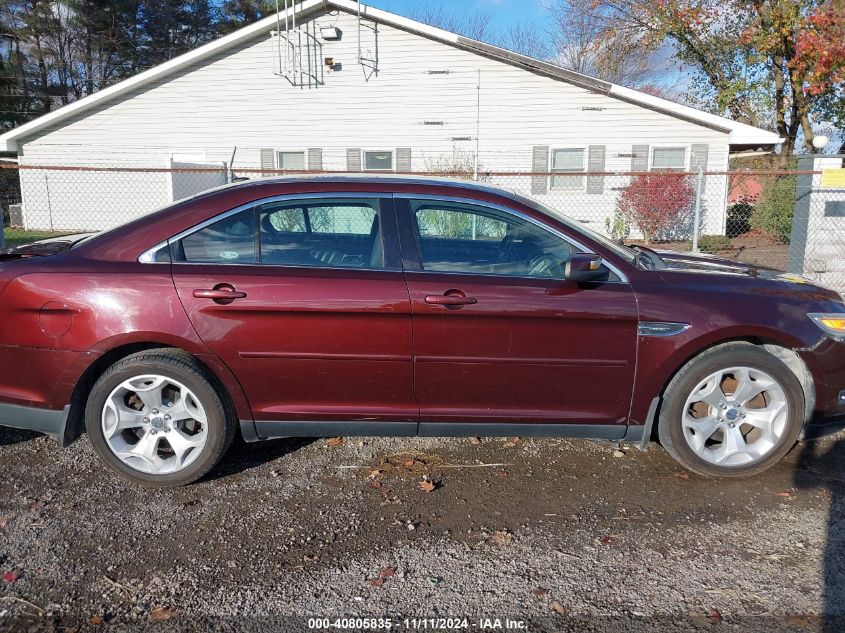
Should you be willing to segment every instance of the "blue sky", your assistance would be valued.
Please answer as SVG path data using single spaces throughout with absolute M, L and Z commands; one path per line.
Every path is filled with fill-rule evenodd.
M 519 23 L 528 23 L 543 24 L 547 18 L 546 12 L 542 9 L 541 0 L 466 0 L 462 1 L 454 0 L 365 0 L 365 4 L 404 15 L 409 15 L 414 5 L 432 5 L 436 7 L 442 7 L 444 11 L 458 14 L 473 13 L 483 13 L 489 15 L 493 30 L 506 30 L 512 25 Z

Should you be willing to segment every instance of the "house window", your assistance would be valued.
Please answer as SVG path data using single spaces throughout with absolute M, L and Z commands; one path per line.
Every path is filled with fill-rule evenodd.
M 367 171 L 393 171 L 393 151 L 382 151 L 364 151 L 364 169 Z
M 552 162 L 551 171 L 556 174 L 566 174 L 584 172 L 585 168 L 585 150 L 581 148 L 570 148 L 568 149 L 555 149 L 552 153 Z M 551 179 L 551 188 L 558 189 L 578 190 L 583 188 L 584 184 L 584 175 L 553 175 Z
M 306 169 L 305 152 L 293 151 L 281 151 L 277 153 L 277 169 L 288 171 L 305 171 Z
M 682 147 L 657 147 L 653 150 L 651 170 L 670 171 L 683 171 L 686 166 L 686 149 Z

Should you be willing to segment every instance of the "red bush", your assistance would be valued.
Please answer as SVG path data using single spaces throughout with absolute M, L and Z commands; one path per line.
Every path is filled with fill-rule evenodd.
M 633 176 L 630 186 L 618 199 L 617 205 L 620 212 L 641 230 L 645 243 L 650 243 L 653 238 L 678 222 L 682 214 L 690 209 L 695 193 L 690 178 L 686 175 L 661 172 Z

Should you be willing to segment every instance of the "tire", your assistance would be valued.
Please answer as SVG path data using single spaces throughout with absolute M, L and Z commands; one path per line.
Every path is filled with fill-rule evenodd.
M 141 486 L 162 488 L 183 486 L 202 478 L 219 462 L 230 446 L 235 434 L 235 415 L 218 382 L 196 359 L 181 350 L 157 349 L 134 354 L 115 363 L 96 381 L 88 397 L 85 414 L 86 430 L 96 452 L 109 469 Z
M 804 425 L 805 407 L 804 392 L 798 379 L 783 362 L 762 348 L 749 343 L 738 342 L 720 345 L 705 351 L 690 361 L 674 376 L 665 390 L 658 422 L 659 440 L 670 455 L 688 470 L 706 477 L 748 477 L 765 471 L 783 458 L 795 444 Z M 742 404 L 746 396 L 759 390 L 759 394 Z

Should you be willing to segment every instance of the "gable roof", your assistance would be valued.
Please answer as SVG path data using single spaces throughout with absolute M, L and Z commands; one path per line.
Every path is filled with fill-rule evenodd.
M 727 133 L 730 145 L 770 146 L 783 142 L 777 134 L 625 87 L 614 84 L 546 62 L 469 38 L 351 0 L 304 0 L 288 13 L 296 12 L 297 19 L 305 18 L 312 14 L 326 11 L 331 7 L 353 13 L 359 12 L 370 19 L 450 45 L 510 64 L 517 67 L 697 124 Z M 0 136 L 0 151 L 16 151 L 26 138 L 107 101 L 155 81 L 199 61 L 226 50 L 275 28 L 279 19 L 275 14 L 157 66 L 31 121 Z

